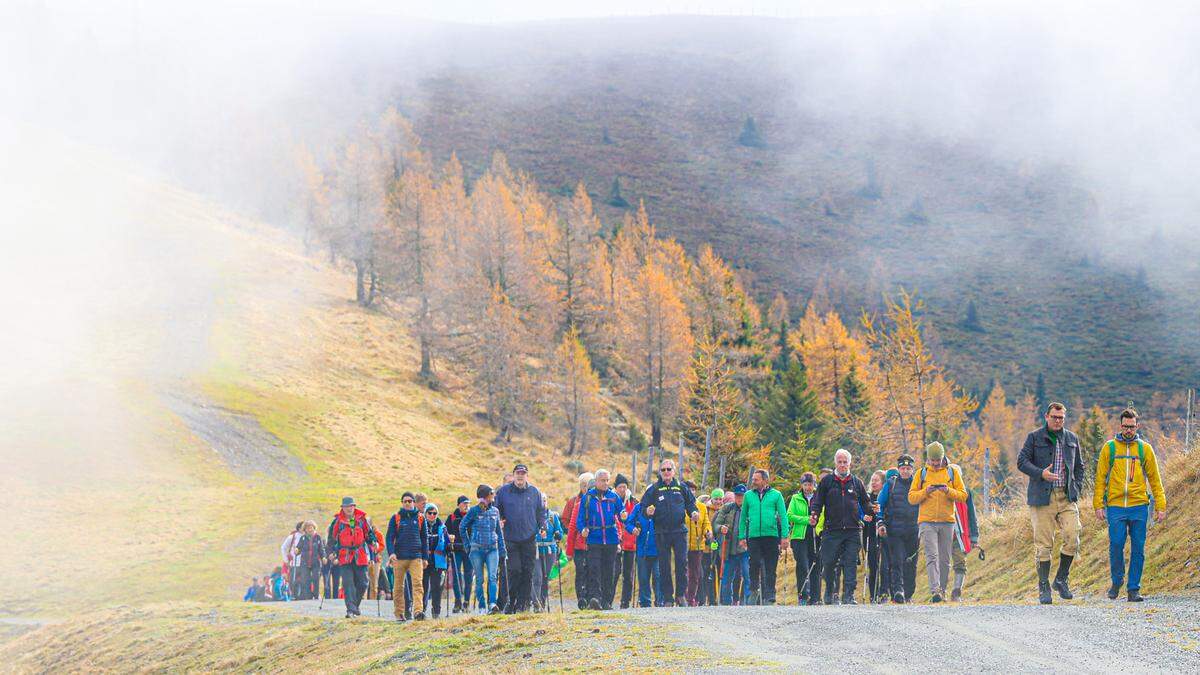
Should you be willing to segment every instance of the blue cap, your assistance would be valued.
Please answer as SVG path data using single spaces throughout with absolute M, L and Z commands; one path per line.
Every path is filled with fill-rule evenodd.
M 747 492 L 747 488 L 744 484 L 740 484 L 740 483 L 733 488 L 733 493 L 736 495 L 743 495 Z

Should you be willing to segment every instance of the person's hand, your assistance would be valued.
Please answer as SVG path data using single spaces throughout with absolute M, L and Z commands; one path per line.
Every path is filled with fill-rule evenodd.
M 878 513 L 880 509 L 880 505 L 876 502 L 873 502 L 871 505 L 874 513 Z
M 744 547 L 748 546 L 748 540 L 743 538 L 739 540 L 739 545 Z
M 455 541 L 455 535 L 451 534 L 448 534 L 448 541 L 452 543 Z
M 633 530 L 635 537 L 640 536 L 641 532 L 641 528 L 636 526 Z
M 1154 512 L 1154 516 L 1155 522 L 1160 523 L 1165 520 L 1166 512 L 1163 510 L 1158 510 Z
M 723 524 L 720 528 L 720 532 L 723 534 L 727 534 L 728 532 L 728 526 L 724 525 Z
M 539 532 L 539 536 L 543 538 L 547 537 L 546 536 L 546 532 L 547 532 L 545 528 L 542 528 Z
M 1106 512 L 1104 508 L 1097 508 L 1095 512 L 1097 519 L 1101 521 L 1106 521 Z
M 812 515 L 809 520 L 811 526 L 816 526 L 818 521 L 818 517 L 816 515 Z
M 428 565 L 428 561 L 422 558 L 421 563 L 422 568 L 426 568 Z
M 646 509 L 646 512 L 647 516 L 653 516 L 655 512 L 656 508 L 653 504 Z
M 1042 478 L 1047 482 L 1053 482 L 1058 481 L 1060 477 L 1056 474 L 1052 472 L 1050 467 L 1046 467 L 1042 472 Z
M 926 485 L 925 492 L 927 497 L 932 495 L 937 490 L 937 486 L 933 485 Z
M 695 512 L 692 512 L 690 518 L 694 521 L 698 521 L 699 517 L 699 515 L 698 511 L 693 511 Z
M 869 515 L 864 515 L 864 522 L 868 522 L 869 523 L 873 521 L 873 516 L 868 514 Z
M 580 535 L 584 537 L 587 537 L 589 532 L 589 528 L 584 527 L 581 531 L 580 529 Z
M 788 549 L 788 541 L 785 537 L 780 539 L 779 548 L 782 553 Z
M 390 554 L 388 559 L 389 563 L 389 565 L 393 565 L 397 562 L 397 558 L 394 554 Z
M 878 536 L 883 537 L 887 537 L 887 531 L 886 527 L 883 523 L 879 523 L 877 527 L 877 532 Z

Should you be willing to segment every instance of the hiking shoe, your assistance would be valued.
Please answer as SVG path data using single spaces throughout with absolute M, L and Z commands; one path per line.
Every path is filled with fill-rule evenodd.
M 1140 594 L 1139 589 L 1129 589 L 1127 592 L 1127 602 L 1142 602 L 1146 599 Z
M 1107 592 L 1107 597 L 1112 600 L 1116 600 L 1119 595 L 1119 592 L 1122 585 L 1118 584 L 1110 587 Z
M 501 610 L 498 605 L 492 604 L 488 610 L 488 614 L 492 615 L 499 614 Z
M 892 599 L 893 603 L 898 604 L 903 604 L 906 602 L 904 594 L 898 592 L 893 595 Z
M 950 599 L 953 602 L 957 602 L 961 601 L 961 589 L 956 588 L 952 589 Z
M 407 620 L 403 617 L 398 617 L 394 620 L 398 623 L 402 624 L 407 622 Z
M 419 611 L 414 614 L 414 621 L 422 621 L 426 619 L 425 612 Z
M 476 609 L 476 614 L 479 615 L 485 615 L 489 614 L 489 611 L 485 608 L 481 608 Z
M 818 598 L 812 597 L 814 598 L 809 598 L 808 602 L 807 600 L 807 605 L 812 606 L 816 606 L 821 604 L 820 600 L 816 599 Z
M 932 603 L 938 603 L 942 602 L 943 598 L 940 593 L 933 593 L 931 600 Z
M 1066 578 L 1056 578 L 1052 584 L 1052 588 L 1057 591 L 1060 597 L 1065 600 L 1073 599 L 1073 595 L 1070 589 Z
M 841 605 L 856 605 L 858 604 L 855 599 L 851 596 L 844 596 L 841 600 Z
M 601 610 L 601 604 L 599 600 L 593 597 L 589 602 L 587 608 L 593 610 Z
M 1045 605 L 1053 604 L 1052 603 L 1051 585 L 1047 582 L 1039 582 L 1039 603 Z
M 828 605 L 834 605 L 834 600 L 832 594 L 826 594 L 823 600 L 823 604 Z

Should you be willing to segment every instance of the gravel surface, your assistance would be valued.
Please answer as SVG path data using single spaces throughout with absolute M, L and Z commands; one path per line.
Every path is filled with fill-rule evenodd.
M 723 657 L 745 657 L 757 667 L 777 667 L 794 672 L 914 672 L 929 671 L 974 672 L 1200 672 L 1200 600 L 1193 598 L 1165 598 L 1134 605 L 1121 601 L 1053 605 L 892 605 L 841 607 L 713 607 L 678 609 L 644 609 L 629 612 L 644 621 L 659 623 L 681 645 L 703 647 Z M 843 650 L 833 636 L 841 636 L 849 642 Z
M 218 406 L 198 395 L 173 392 L 162 396 L 167 406 L 182 420 L 193 433 L 207 444 L 218 457 L 226 463 L 235 474 L 245 478 L 260 474 L 276 479 L 300 477 L 306 474 L 304 467 L 277 437 L 262 427 L 254 417 Z

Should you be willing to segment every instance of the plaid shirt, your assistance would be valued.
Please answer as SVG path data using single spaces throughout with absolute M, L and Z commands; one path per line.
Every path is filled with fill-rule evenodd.
M 1065 472 L 1064 470 L 1065 466 L 1062 437 L 1063 432 L 1054 435 L 1055 443 L 1055 450 L 1052 471 L 1058 477 L 1053 483 L 1053 488 L 1065 488 L 1066 484 Z

